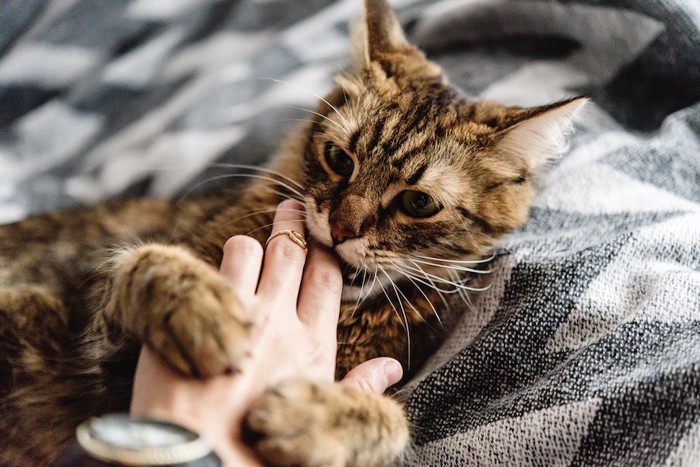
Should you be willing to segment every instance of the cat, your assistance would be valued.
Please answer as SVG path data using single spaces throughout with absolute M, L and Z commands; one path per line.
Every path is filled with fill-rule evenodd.
M 449 85 L 440 68 L 408 41 L 387 0 L 365 0 L 363 19 L 352 30 L 354 69 L 335 78 L 336 88 L 320 101 L 314 117 L 287 141 L 264 174 L 243 188 L 235 187 L 177 202 L 154 199 L 128 200 L 44 214 L 0 227 L 0 435 L 2 465 L 43 465 L 53 460 L 72 439 L 76 425 L 94 414 L 127 410 L 136 360 L 142 343 L 146 343 L 175 368 L 188 376 L 203 377 L 234 371 L 246 354 L 250 327 L 235 296 L 217 270 L 227 238 L 248 233 L 265 243 L 276 204 L 287 196 L 304 202 L 308 234 L 337 254 L 344 272 L 343 300 L 338 328 L 337 378 L 362 361 L 378 356 L 393 356 L 402 362 L 407 378 L 436 349 L 444 335 L 436 309 L 442 288 L 459 291 L 461 284 L 453 273 L 476 270 L 503 235 L 526 222 L 535 178 L 561 150 L 572 121 L 586 99 L 577 98 L 529 109 L 467 99 Z M 244 423 L 251 445 L 268 465 L 384 465 L 401 454 L 410 439 L 409 426 L 400 404 L 389 397 L 354 391 L 338 384 L 291 380 L 267 391 L 252 407 Z

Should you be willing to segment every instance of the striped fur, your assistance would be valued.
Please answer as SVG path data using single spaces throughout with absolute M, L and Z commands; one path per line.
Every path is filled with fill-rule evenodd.
M 181 372 L 200 378 L 234 370 L 247 353 L 249 326 L 236 299 L 216 271 L 225 241 L 234 234 L 250 234 L 264 242 L 277 203 L 287 195 L 305 202 L 309 234 L 338 254 L 352 278 L 346 285 L 338 330 L 337 377 L 371 356 L 392 356 L 403 362 L 408 377 L 435 350 L 443 333 L 437 311 L 443 293 L 464 293 L 466 289 L 455 273 L 475 271 L 500 237 L 526 220 L 534 176 L 557 151 L 571 119 L 583 102 L 579 99 L 527 110 L 468 100 L 448 85 L 439 68 L 407 41 L 385 0 L 367 0 L 365 20 L 354 32 L 355 69 L 337 78 L 337 88 L 319 104 L 316 118 L 290 138 L 267 172 L 241 191 L 227 191 L 175 204 L 156 200 L 136 200 L 48 214 L 0 228 L 0 404 L 3 465 L 42 465 L 54 458 L 69 441 L 77 424 L 89 416 L 127 408 L 137 352 L 144 341 Z M 390 398 L 297 380 L 269 390 L 253 407 L 246 422 L 248 440 L 267 463 L 279 465 L 382 465 L 398 455 L 408 441 L 408 427 L 399 405 Z M 407 190 L 429 194 L 440 211 L 420 218 L 407 214 L 401 200 Z M 328 163 L 328 147 L 338 149 L 353 162 L 353 173 L 341 177 Z

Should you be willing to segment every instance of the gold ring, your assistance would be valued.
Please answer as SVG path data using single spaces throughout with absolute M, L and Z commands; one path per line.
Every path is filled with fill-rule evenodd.
M 303 235 L 298 232 L 290 230 L 280 230 L 270 236 L 265 243 L 265 248 L 272 239 L 280 235 L 286 235 L 295 243 L 300 246 L 303 250 L 307 251 L 307 243 L 304 238 Z

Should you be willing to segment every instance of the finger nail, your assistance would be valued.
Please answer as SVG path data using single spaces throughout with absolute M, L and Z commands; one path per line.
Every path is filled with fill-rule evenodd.
M 383 370 L 386 377 L 388 381 L 389 386 L 395 384 L 402 378 L 403 374 L 403 370 L 399 362 L 393 359 L 388 359 L 383 366 Z

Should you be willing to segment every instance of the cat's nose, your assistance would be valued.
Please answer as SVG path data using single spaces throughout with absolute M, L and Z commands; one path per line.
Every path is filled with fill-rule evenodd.
M 331 227 L 331 235 L 335 243 L 339 243 L 348 239 L 356 238 L 360 236 L 360 232 L 353 232 L 350 227 L 341 223 L 334 223 Z
M 329 220 L 331 235 L 336 244 L 349 239 L 362 237 L 376 221 L 376 216 L 372 212 L 372 204 L 364 197 L 353 194 L 348 194 L 340 202 L 337 208 L 330 213 Z

